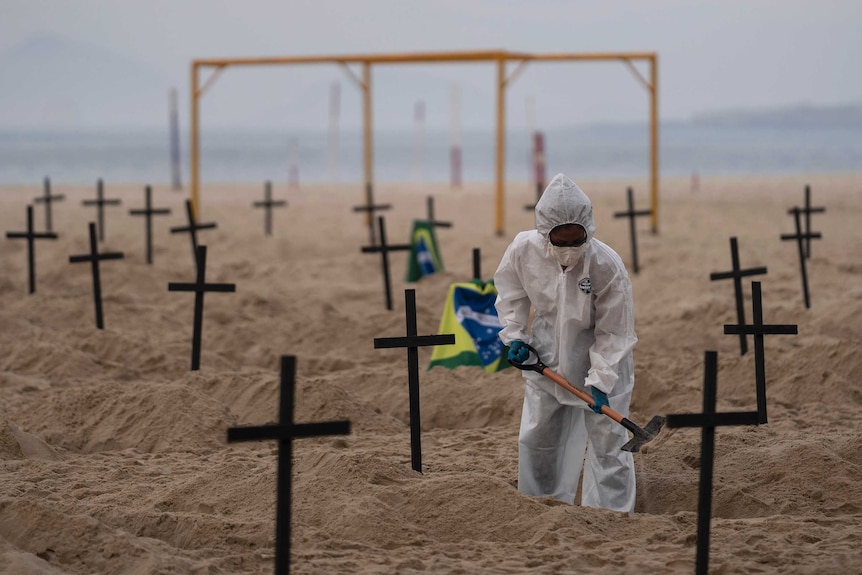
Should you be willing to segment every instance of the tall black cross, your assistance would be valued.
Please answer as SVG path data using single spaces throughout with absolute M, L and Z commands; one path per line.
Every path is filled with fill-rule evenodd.
M 195 299 L 192 356 L 191 371 L 200 370 L 201 339 L 204 296 L 205 292 L 213 292 L 230 293 L 235 292 L 235 284 L 219 283 L 205 283 L 207 246 L 198 246 L 196 258 L 197 266 L 197 277 L 195 283 L 182 283 L 172 282 L 168 284 L 168 291 L 195 291 Z
M 419 382 L 418 347 L 423 346 L 449 345 L 455 343 L 455 334 L 445 334 L 425 336 L 417 336 L 417 328 L 415 294 L 415 289 L 406 289 L 405 294 L 405 308 L 407 336 L 394 338 L 374 338 L 374 349 L 399 348 L 406 347 L 408 351 L 408 378 L 411 448 L 411 461 L 413 470 L 422 473 L 421 460 L 420 413 Z
M 811 200 L 810 185 L 805 185 L 805 204 L 804 208 L 794 208 L 788 209 L 788 214 L 792 214 L 795 209 L 799 209 L 800 212 L 805 214 L 805 233 L 807 234 L 811 232 L 811 213 L 824 213 L 827 209 L 824 207 L 811 207 Z M 810 260 L 811 254 L 811 237 L 807 237 L 806 240 L 805 250 L 806 258 Z
M 61 201 L 65 199 L 65 195 L 61 194 L 53 195 L 51 193 L 51 187 L 50 180 L 47 176 L 44 180 L 44 188 L 43 196 L 37 197 L 34 199 L 35 203 L 45 203 L 45 212 L 46 232 L 52 232 L 52 208 L 53 202 Z
M 749 276 L 767 274 L 767 267 L 748 268 L 744 270 L 740 269 L 737 238 L 731 236 L 730 241 L 732 264 L 732 270 L 728 272 L 714 272 L 710 274 L 710 280 L 713 281 L 727 279 L 733 279 L 737 314 L 738 325 L 745 325 L 745 320 L 742 285 L 741 278 Z M 739 333 L 740 342 L 741 356 L 747 354 L 747 336 L 743 333 Z
M 639 271 L 637 245 L 637 239 L 635 218 L 639 216 L 644 216 L 651 215 L 652 210 L 644 210 L 636 211 L 634 208 L 633 189 L 628 186 L 627 194 L 628 211 L 614 213 L 615 218 L 627 217 L 630 221 L 630 228 L 631 248 L 633 260 L 633 270 L 636 275 Z
M 380 245 L 362 246 L 361 253 L 375 253 L 379 252 L 381 255 L 383 272 L 386 303 L 386 309 L 392 311 L 391 281 L 390 279 L 389 262 L 388 255 L 390 251 L 402 251 L 412 249 L 412 244 L 407 244 L 387 245 L 384 220 L 383 216 L 378 216 L 379 231 L 380 237 Z
M 85 206 L 97 205 L 98 236 L 100 241 L 104 241 L 105 231 L 104 210 L 104 206 L 109 205 L 120 205 L 121 200 L 117 199 L 104 199 L 104 186 L 103 181 L 100 177 L 97 182 L 97 200 L 83 200 L 82 203 Z
M 452 228 L 452 222 L 440 221 L 435 220 L 434 215 L 434 200 L 433 196 L 427 196 L 427 211 L 428 215 L 427 220 L 433 228 L 434 227 Z
M 272 198 L 271 181 L 265 181 L 265 200 L 261 202 L 254 202 L 252 207 L 263 207 L 265 210 L 265 235 L 272 235 L 272 207 L 282 207 L 286 205 L 286 201 L 273 201 Z
M 370 246 L 376 246 L 376 241 L 374 227 L 374 219 L 373 217 L 376 211 L 382 211 L 391 209 L 391 204 L 374 204 L 372 184 L 368 183 L 366 186 L 366 201 L 365 205 L 356 206 L 352 207 L 354 212 L 366 212 L 367 223 L 369 228 L 370 242 Z
M 765 377 L 764 335 L 793 334 L 798 334 L 797 325 L 785 324 L 763 325 L 763 319 L 761 289 L 761 282 L 752 282 L 753 325 L 724 325 L 724 334 L 754 334 L 757 403 L 759 418 L 758 423 L 763 424 L 767 423 L 766 383 Z
M 795 234 L 783 234 L 779 237 L 782 241 L 789 240 L 796 240 L 798 247 L 804 302 L 805 308 L 810 308 L 810 303 L 807 276 L 806 261 L 803 240 L 817 239 L 821 238 L 821 234 L 816 232 L 810 232 L 810 230 L 804 233 L 801 232 L 800 215 L 801 211 L 799 207 L 794 207 L 789 211 L 794 215 L 796 232 Z
M 129 214 L 134 216 L 143 215 L 146 219 L 145 229 L 146 237 L 146 259 L 148 264 L 152 264 L 152 215 L 167 215 L 171 213 L 171 209 L 163 208 L 156 209 L 152 208 L 151 197 L 151 186 L 147 185 L 145 188 L 145 209 L 133 209 L 129 210 Z
M 292 442 L 293 438 L 314 437 L 329 435 L 346 435 L 350 433 L 351 422 L 347 420 L 299 424 L 293 422 L 294 409 L 296 360 L 294 356 L 281 356 L 279 421 L 278 425 L 273 425 L 227 428 L 227 439 L 228 443 L 264 440 L 278 440 L 276 511 L 275 575 L 286 575 L 290 568 L 292 468 Z
M 480 248 L 473 248 L 472 253 L 473 279 L 477 280 L 482 281 L 481 270 L 481 253 Z
M 702 428 L 698 511 L 696 569 L 696 575 L 707 575 L 708 564 L 711 512 L 715 434 L 716 426 L 754 425 L 758 424 L 758 412 L 732 412 L 716 413 L 717 379 L 717 351 L 706 351 L 705 356 L 703 413 L 671 414 L 667 416 L 667 424 L 668 428 L 697 427 Z
M 28 245 L 28 262 L 29 294 L 35 293 L 36 289 L 35 274 L 35 239 L 58 239 L 57 234 L 52 232 L 37 233 L 33 231 L 33 209 L 31 205 L 27 205 L 27 232 L 7 232 L 6 237 L 10 239 L 27 239 Z
M 96 325 L 99 330 L 104 328 L 100 273 L 99 261 L 104 260 L 123 259 L 125 255 L 121 252 L 104 253 L 100 254 L 98 250 L 98 243 L 96 237 L 95 223 L 91 222 L 89 226 L 90 254 L 85 255 L 69 256 L 69 263 L 76 263 L 91 262 L 92 272 L 96 319 Z
M 191 238 L 193 258 L 197 258 L 198 248 L 197 230 L 212 229 L 217 227 L 217 223 L 211 223 L 197 224 L 196 222 L 194 213 L 192 209 L 191 200 L 186 200 L 186 210 L 188 225 L 170 228 L 170 233 L 189 233 Z
M 533 204 L 528 204 L 524 205 L 524 210 L 529 211 L 534 211 L 536 206 L 542 195 L 544 190 L 545 185 L 543 181 L 537 179 L 536 184 L 536 202 Z

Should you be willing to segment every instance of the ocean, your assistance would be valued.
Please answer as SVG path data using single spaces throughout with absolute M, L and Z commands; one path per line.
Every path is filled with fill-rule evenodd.
M 862 171 L 862 140 L 858 127 L 750 127 L 711 125 L 689 122 L 665 123 L 660 132 L 660 175 L 665 176 L 758 175 Z M 172 182 L 168 130 L 10 131 L 0 131 L 0 184 L 38 184 L 46 176 L 56 183 L 83 184 L 102 178 L 107 182 L 164 184 Z M 203 129 L 201 136 L 202 182 L 287 181 L 294 157 L 300 182 L 362 182 L 361 132 L 343 130 L 339 135 L 336 158 L 330 154 L 327 132 L 291 132 Z M 561 171 L 577 179 L 644 178 L 649 172 L 649 135 L 646 125 L 598 125 L 545 130 L 545 144 L 548 177 Z M 450 136 L 448 131 L 427 131 L 421 138 L 411 130 L 375 132 L 374 167 L 376 181 L 447 182 L 450 176 Z M 494 181 L 494 130 L 465 131 L 462 136 L 463 181 Z M 526 130 L 510 130 L 507 135 L 507 181 L 527 181 L 531 140 Z M 181 132 L 181 163 L 183 183 L 189 179 L 188 132 Z

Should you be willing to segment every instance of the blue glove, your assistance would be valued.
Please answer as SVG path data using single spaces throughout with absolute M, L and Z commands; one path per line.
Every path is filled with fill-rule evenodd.
M 508 359 L 517 363 L 523 363 L 529 359 L 529 350 L 524 342 L 520 340 L 514 340 L 509 344 Z
M 608 406 L 609 408 L 609 403 L 607 394 L 595 386 L 590 386 L 590 390 L 593 398 L 594 403 L 591 408 L 596 414 L 601 414 L 601 410 L 602 406 Z

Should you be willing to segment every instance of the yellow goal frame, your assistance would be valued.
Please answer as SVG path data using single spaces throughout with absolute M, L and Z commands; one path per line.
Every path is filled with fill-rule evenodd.
M 491 51 L 466 51 L 423 53 L 401 53 L 365 55 L 268 57 L 253 58 L 197 59 L 191 62 L 191 135 L 190 140 L 191 200 L 194 213 L 198 214 L 200 179 L 199 100 L 223 70 L 230 66 L 250 66 L 335 63 L 344 67 L 362 91 L 363 101 L 363 150 L 364 178 L 366 186 L 373 184 L 372 93 L 371 67 L 376 64 L 394 64 L 484 62 L 496 63 L 496 150 L 495 183 L 495 233 L 504 235 L 505 131 L 505 95 L 507 86 L 520 74 L 530 61 L 622 61 L 647 90 L 650 98 L 650 187 L 651 229 L 654 234 L 658 232 L 658 204 L 659 190 L 658 167 L 658 112 L 657 101 L 658 83 L 657 54 L 653 52 L 597 53 L 556 53 L 534 54 L 496 50 Z M 632 61 L 645 61 L 649 63 L 649 79 L 644 78 Z M 202 86 L 199 82 L 199 71 L 204 68 L 216 69 Z M 349 64 L 362 64 L 362 77 L 358 78 Z M 506 66 L 510 60 L 518 63 L 512 73 L 507 76 Z

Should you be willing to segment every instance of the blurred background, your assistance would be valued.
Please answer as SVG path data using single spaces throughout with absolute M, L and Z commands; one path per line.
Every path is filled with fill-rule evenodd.
M 811 173 L 859 171 L 862 166 L 862 77 L 858 72 L 862 46 L 862 3 L 854 0 L 774 0 L 701 3 L 673 0 L 596 2 L 552 0 L 434 0 L 298 1 L 254 0 L 238 3 L 203 1 L 3 0 L 0 4 L 0 184 L 36 184 L 47 176 L 60 183 L 92 183 L 98 176 L 117 183 L 171 182 L 171 93 L 176 93 L 182 183 L 188 182 L 190 64 L 194 58 L 359 54 L 497 49 L 530 52 L 657 52 L 659 62 L 660 172 L 663 176 Z M 203 182 L 281 181 L 293 176 L 304 182 L 362 182 L 361 95 L 350 74 L 337 64 L 227 68 L 201 98 L 202 176 Z M 649 97 L 640 82 L 622 62 L 536 63 L 529 64 L 507 90 L 507 181 L 528 180 L 535 131 L 543 133 L 549 175 L 562 171 L 576 178 L 640 177 L 649 172 Z M 373 71 L 375 178 L 379 181 L 448 182 L 451 146 L 461 145 L 464 181 L 492 181 L 494 164 L 495 67 L 490 64 L 375 65 Z M 650 76 L 646 65 L 636 64 L 644 78 Z

